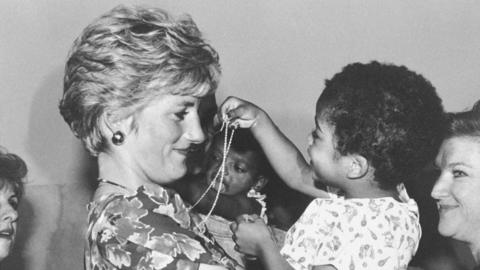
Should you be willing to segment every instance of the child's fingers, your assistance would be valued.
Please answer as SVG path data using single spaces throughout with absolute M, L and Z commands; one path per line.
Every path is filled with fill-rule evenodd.
M 226 118 L 232 120 L 237 118 L 241 118 L 242 114 L 243 114 L 243 106 L 246 102 L 243 100 L 236 97 L 231 96 L 226 99 L 225 100 L 219 108 L 218 113 L 218 120 L 222 121 Z M 242 110 L 239 111 L 239 109 L 242 109 Z
M 236 219 L 236 223 L 240 224 L 241 223 L 250 223 L 254 221 L 255 220 L 252 216 L 254 215 L 243 214 L 239 216 Z
M 219 107 L 218 110 L 219 113 L 221 118 L 225 116 L 226 116 L 227 112 L 233 109 L 238 106 L 241 100 L 235 97 L 231 96 L 225 99 Z
M 260 219 L 259 215 L 255 214 L 251 214 L 250 216 L 252 219 L 253 220 L 257 221 L 255 220 Z
M 229 226 L 230 226 L 230 230 L 235 234 L 238 228 L 238 223 L 236 222 L 231 222 Z
M 231 110 L 226 111 L 226 116 L 229 118 L 227 119 L 233 120 L 238 119 L 242 119 L 246 112 L 245 106 L 239 105 L 235 107 L 230 109 Z
M 222 121 L 221 119 L 222 119 L 219 115 L 218 113 L 214 115 L 213 122 L 213 126 L 215 127 L 220 126 Z

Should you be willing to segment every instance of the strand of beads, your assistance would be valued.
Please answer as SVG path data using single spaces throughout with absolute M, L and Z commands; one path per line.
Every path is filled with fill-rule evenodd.
M 234 132 L 236 128 L 234 124 L 229 136 L 229 131 L 230 121 L 227 117 L 223 121 L 220 131 L 224 131 L 224 140 L 222 161 L 220 166 L 214 178 L 204 192 L 200 197 L 190 208 L 191 209 L 195 207 L 206 195 L 214 186 L 218 182 L 217 192 L 213 203 L 211 208 L 208 213 L 203 219 L 199 226 L 205 223 L 211 215 L 217 204 L 224 179 L 225 175 L 225 170 L 226 162 L 228 154 L 233 138 Z

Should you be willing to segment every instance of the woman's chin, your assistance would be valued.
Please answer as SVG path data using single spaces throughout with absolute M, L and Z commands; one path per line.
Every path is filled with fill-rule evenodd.
M 7 257 L 9 255 L 11 247 L 14 241 L 5 239 L 0 239 L 0 261 L 1 261 Z

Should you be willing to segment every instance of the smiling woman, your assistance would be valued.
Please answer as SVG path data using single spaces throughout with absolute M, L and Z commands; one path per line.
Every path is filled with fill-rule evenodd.
M 118 6 L 89 25 L 75 42 L 67 61 L 64 80 L 64 92 L 60 105 L 60 112 L 76 136 L 81 139 L 89 152 L 97 158 L 99 170 L 99 184 L 89 208 L 89 213 L 85 255 L 86 270 L 101 269 L 219 269 L 234 268 L 235 262 L 229 259 L 200 222 L 198 214 L 188 210 L 181 197 L 165 185 L 175 181 L 184 176 L 187 170 L 186 159 L 192 148 L 205 140 L 199 115 L 199 109 L 205 100 L 211 100 L 218 83 L 220 68 L 216 51 L 204 41 L 200 32 L 190 17 L 174 18 L 164 10 L 152 8 Z
M 22 180 L 26 176 L 27 170 L 26 164 L 21 158 L 14 154 L 5 152 L 0 149 L 0 261 L 6 258 L 9 254 L 15 241 L 17 230 L 17 224 L 18 216 L 17 207 L 20 199 L 23 193 L 23 184 Z
M 438 228 L 440 234 L 465 242 L 469 245 L 477 264 L 480 265 L 480 153 L 480 100 L 471 111 L 450 114 L 449 128 L 435 161 L 437 167 L 440 169 L 441 173 L 432 191 L 432 197 L 437 200 L 440 218 Z

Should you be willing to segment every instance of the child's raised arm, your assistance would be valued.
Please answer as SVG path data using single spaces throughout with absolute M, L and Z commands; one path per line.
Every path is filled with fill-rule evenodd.
M 220 107 L 218 116 L 221 120 L 226 116 L 231 120 L 233 125 L 237 125 L 242 128 L 250 128 L 253 134 L 258 141 L 272 166 L 278 174 L 288 186 L 305 194 L 316 197 L 328 197 L 326 192 L 314 186 L 313 171 L 300 152 L 292 142 L 281 132 L 268 115 L 267 113 L 257 106 L 247 101 L 234 97 L 228 97 Z

